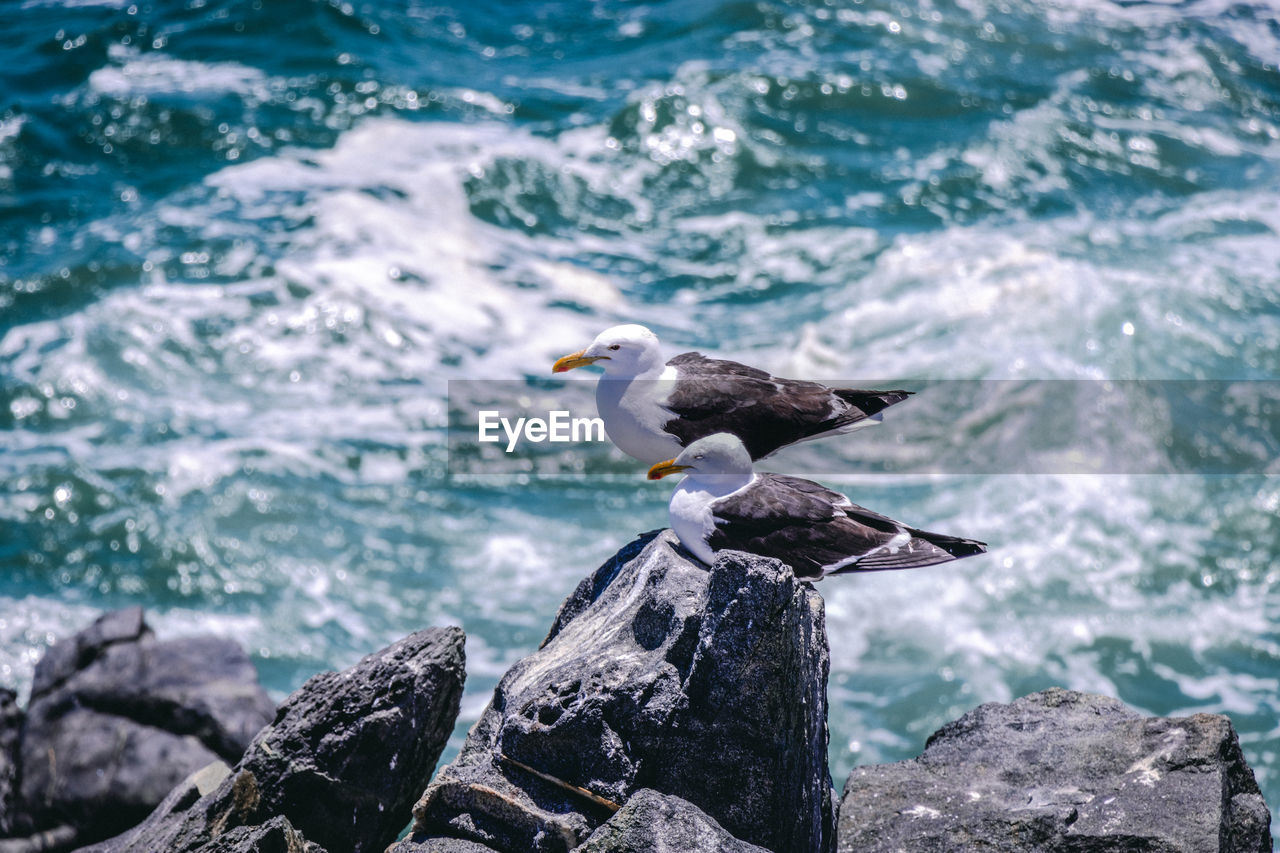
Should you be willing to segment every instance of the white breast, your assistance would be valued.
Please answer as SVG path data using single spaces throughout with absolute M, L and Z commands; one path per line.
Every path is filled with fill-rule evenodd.
M 678 440 L 661 428 L 673 417 L 664 405 L 671 392 L 671 382 L 674 378 L 674 370 L 669 367 L 670 377 L 664 373 L 661 378 L 612 379 L 606 376 L 598 381 L 596 389 L 597 409 L 610 439 L 623 452 L 647 464 L 652 464 L 675 457 L 682 449 Z
M 674 491 L 669 507 L 669 519 L 670 525 L 684 547 L 705 563 L 710 564 L 714 558 L 714 552 L 706 542 L 716 527 L 711 507 L 713 496 L 702 490 L 688 488 L 688 477 Z
M 715 502 L 750 487 L 756 480 L 755 473 L 740 477 L 699 477 L 695 475 L 686 476 L 673 493 L 669 506 L 669 523 L 684 547 L 705 563 L 712 564 L 715 554 L 707 542 L 716 528 L 713 506 Z

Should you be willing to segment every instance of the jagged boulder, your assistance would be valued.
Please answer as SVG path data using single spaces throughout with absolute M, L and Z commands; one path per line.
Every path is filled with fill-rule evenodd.
M 258 826 L 245 826 L 235 827 L 200 849 L 200 853 L 326 853 L 319 846 L 307 841 L 283 816 L 277 816 Z
M 426 784 L 449 737 L 459 708 L 464 678 L 464 634 L 458 627 L 418 631 L 341 673 L 326 672 L 312 678 L 282 705 L 274 721 L 260 732 L 234 770 L 215 766 L 181 784 L 144 823 L 121 835 L 87 849 L 81 853 L 227 853 L 231 851 L 270 850 L 347 853 L 381 853 L 409 821 L 412 802 Z
M 680 798 L 645 789 L 633 795 L 624 807 L 593 833 L 587 841 L 576 849 L 575 853 L 705 853 L 769 853 L 764 848 L 736 839 L 696 806 Z
M 642 536 L 594 573 L 565 602 L 543 647 L 508 670 L 457 759 L 441 771 L 418 802 L 413 836 L 393 849 L 398 853 L 454 849 L 444 839 L 460 839 L 502 851 L 571 851 L 637 792 L 646 787 L 690 801 L 737 838 L 783 853 L 825 851 L 833 846 L 833 793 L 827 768 L 826 681 L 829 665 L 821 598 L 779 561 L 733 552 L 721 554 L 712 570 L 684 556 L 670 531 Z
M 189 773 L 216 760 L 237 761 L 254 735 L 270 720 L 275 710 L 245 652 L 233 641 L 205 636 L 160 641 L 145 623 L 140 607 L 107 613 L 73 637 L 53 645 L 37 665 L 20 746 L 20 812 L 27 829 L 71 828 L 80 842 L 106 837 L 141 820 Z
M 1053 688 L 1006 704 L 985 704 L 935 732 L 919 758 L 893 764 L 856 768 L 848 779 L 840 808 L 838 846 L 841 853 L 911 850 L 930 851 L 976 851 L 1154 853 L 1261 853 L 1272 850 L 1268 811 L 1227 717 L 1203 713 L 1184 718 L 1144 718 L 1115 699 Z
M 413 843 L 412 850 L 416 853 L 496 853 L 495 849 L 481 843 L 452 837 L 431 837 Z M 407 841 L 388 850 L 387 853 L 406 848 Z

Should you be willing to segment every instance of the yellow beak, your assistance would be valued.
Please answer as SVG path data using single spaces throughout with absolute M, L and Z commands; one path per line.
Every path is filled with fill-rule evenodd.
M 657 480 L 669 474 L 677 473 L 691 468 L 693 466 L 681 465 L 675 464 L 675 459 L 671 459 L 656 464 L 649 469 L 647 476 L 648 480 Z
M 553 372 L 556 373 L 566 372 L 575 368 L 589 365 L 599 360 L 608 359 L 608 356 L 584 356 L 585 349 L 565 356 L 557 360 L 553 366 Z

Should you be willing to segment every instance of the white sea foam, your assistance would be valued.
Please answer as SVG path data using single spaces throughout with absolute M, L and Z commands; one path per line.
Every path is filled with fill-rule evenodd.
M 472 216 L 462 185 L 472 171 L 488 168 L 496 157 L 520 157 L 564 164 L 565 157 L 550 143 L 499 125 L 417 125 L 391 120 L 370 121 L 348 134 L 331 151 L 299 153 L 224 170 L 208 179 L 211 185 L 246 206 L 248 215 L 280 214 L 280 199 L 304 194 L 303 211 L 315 223 L 306 231 L 292 234 L 290 258 L 280 265 L 283 278 L 312 288 L 312 295 L 278 318 L 282 328 L 306 333 L 335 316 L 378 328 L 363 359 L 351 359 L 351 369 L 360 362 L 387 365 L 389 349 L 400 370 L 408 367 L 425 379 L 453 376 L 509 376 L 562 351 L 567 341 L 590 340 L 596 327 L 579 313 L 553 304 L 586 289 L 585 303 L 625 311 L 615 287 L 588 272 L 559 276 L 565 263 L 511 230 L 490 225 Z M 520 287 L 511 275 L 532 272 L 537 288 Z M 601 180 L 594 167 L 585 163 L 581 171 L 591 180 Z M 278 336 L 264 329 L 261 336 L 279 346 Z
M 257 69 L 234 62 L 212 63 L 176 59 L 157 52 L 143 54 L 134 48 L 113 44 L 108 49 L 109 58 L 115 63 L 95 70 L 89 76 L 89 88 L 97 93 L 114 97 L 171 94 L 206 95 L 229 93 L 244 95 L 265 93 L 266 75 Z
M 21 132 L 23 126 L 29 119 L 23 115 L 16 115 L 0 120 L 0 145 L 15 137 Z
M 167 281 L 159 272 L 142 288 L 113 290 L 76 313 L 10 328 L 0 343 L 14 377 L 53 396 L 66 393 L 112 421 L 201 425 L 199 439 L 100 448 L 84 443 L 80 458 L 118 461 L 164 472 L 166 501 L 174 502 L 236 474 L 247 455 L 261 456 L 260 468 L 280 462 L 345 481 L 372 475 L 354 473 L 325 450 L 336 442 L 374 440 L 409 448 L 440 442 L 446 379 L 548 374 L 553 358 L 590 340 L 604 323 L 632 317 L 623 294 L 611 281 L 512 231 L 473 217 L 462 188 L 469 175 L 501 157 L 539 158 L 558 167 L 575 159 L 548 142 L 495 125 L 414 124 L 375 120 L 346 135 L 330 152 L 295 152 L 225 169 L 209 178 L 215 208 L 235 201 L 240 216 L 253 220 L 307 220 L 308 226 L 289 230 L 287 256 L 275 260 L 277 275 L 219 286 Z M 218 236 L 227 221 L 188 199 L 156 210 L 157 221 L 191 230 L 195 239 Z M 406 460 L 384 454 L 374 479 L 387 483 L 404 476 Z M 579 172 L 592 181 L 605 180 L 597 167 L 585 162 Z M 239 266 L 256 265 L 241 246 Z M 585 315 L 580 305 L 605 313 L 603 319 Z M 110 351 L 91 345 L 96 340 L 112 340 Z
M 61 8 L 90 8 L 97 7 L 121 9 L 131 4 L 134 0 L 24 0 L 21 8 L 26 9 L 42 8 L 54 6 Z
M 783 368 L 797 374 L 836 376 L 915 376 L 935 378 L 1212 378 L 1215 360 L 1234 373 L 1242 361 L 1274 374 L 1275 335 L 1256 342 L 1241 332 L 1238 304 L 1266 302 L 1267 273 L 1280 262 L 1280 251 L 1274 239 L 1278 196 L 1257 192 L 1210 194 L 1139 222 L 1104 223 L 1087 216 L 1026 225 L 958 227 L 925 236 L 899 236 L 850 293 L 842 293 L 829 315 L 800 329 L 798 348 Z M 1113 228 L 1154 245 L 1180 231 L 1205 233 L 1205 240 L 1175 242 L 1152 257 L 1098 257 L 1095 244 Z M 943 346 L 933 339 L 940 326 L 950 330 Z M 1146 340 L 1135 348 L 1126 323 Z M 1222 227 L 1233 222 L 1252 227 L 1245 230 Z

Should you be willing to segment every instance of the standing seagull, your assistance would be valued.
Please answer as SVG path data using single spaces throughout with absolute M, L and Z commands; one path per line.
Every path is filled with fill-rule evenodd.
M 611 440 L 626 454 L 648 464 L 673 457 L 695 440 L 722 431 L 741 438 L 753 460 L 795 443 L 851 431 L 879 421 L 883 409 L 906 398 L 913 392 L 835 389 L 813 382 L 778 378 L 755 368 L 689 351 L 664 362 L 656 335 L 642 325 L 621 325 L 605 330 L 585 349 L 557 360 L 552 369 L 557 373 L 600 362 L 605 371 L 596 388 L 597 409 Z
M 818 580 L 830 574 L 927 566 L 986 552 L 986 543 L 918 530 L 851 503 L 847 497 L 808 480 L 770 473 L 753 473 L 751 458 L 739 438 L 723 432 L 691 443 L 675 458 L 652 466 L 647 477 L 657 480 L 670 473 L 689 472 L 673 494 L 669 507 L 670 524 L 683 546 L 700 560 L 710 565 L 717 550 L 730 549 L 776 558 L 791 566 L 796 578 Z

